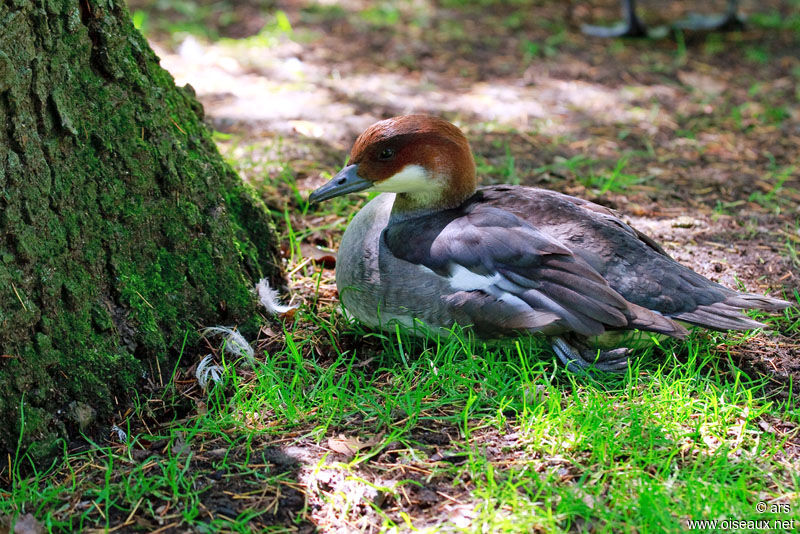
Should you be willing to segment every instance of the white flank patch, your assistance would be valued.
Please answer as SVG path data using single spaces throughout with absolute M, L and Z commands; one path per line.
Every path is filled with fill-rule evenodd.
M 491 294 L 495 292 L 488 290 L 502 278 L 499 273 L 489 276 L 479 275 L 460 265 L 456 264 L 452 267 L 449 281 L 451 286 L 455 289 L 463 291 L 470 291 L 481 290 Z
M 277 291 L 270 287 L 268 280 L 266 278 L 261 280 L 256 284 L 256 289 L 261 303 L 270 315 L 282 315 L 298 307 L 296 306 L 291 306 L 281 305 L 278 299 Z
M 462 291 L 474 291 L 479 290 L 491 295 L 500 301 L 505 302 L 522 310 L 531 310 L 530 306 L 525 301 L 513 294 L 499 289 L 495 285 L 502 280 L 502 275 L 498 273 L 490 276 L 479 275 L 460 265 L 455 264 L 451 270 L 450 284 L 454 289 Z
M 383 192 L 398 193 L 424 192 L 437 191 L 442 187 L 437 181 L 433 180 L 429 172 L 423 166 L 413 164 L 407 165 L 399 172 L 387 179 L 380 182 L 376 182 L 372 190 Z

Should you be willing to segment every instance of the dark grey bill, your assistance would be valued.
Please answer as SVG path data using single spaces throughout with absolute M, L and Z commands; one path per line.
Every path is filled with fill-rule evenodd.
M 364 190 L 374 185 L 374 183 L 358 176 L 357 172 L 358 168 L 357 164 L 352 164 L 345 167 L 338 173 L 326 184 L 311 193 L 309 197 L 309 202 L 318 202 L 346 194 Z

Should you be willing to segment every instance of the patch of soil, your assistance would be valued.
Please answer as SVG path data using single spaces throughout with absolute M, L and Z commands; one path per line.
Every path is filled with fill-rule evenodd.
M 288 532 L 309 533 L 316 531 L 316 526 L 305 516 L 307 505 L 304 487 L 297 480 L 300 469 L 299 461 L 268 441 L 230 447 L 221 439 L 216 443 L 207 440 L 200 451 L 179 440 L 172 443 L 173 455 L 177 446 L 189 465 L 181 477 L 193 480 L 192 491 L 202 496 L 200 506 L 201 516 L 210 523 L 215 520 L 235 520 L 244 513 L 251 515 L 248 525 L 253 531 L 267 531 L 277 526 L 286 527 Z M 111 524 L 117 525 L 120 532 L 155 531 L 170 533 L 186 532 L 179 514 L 171 513 L 169 500 L 152 499 L 148 504 L 158 519 L 142 514 L 131 515 L 112 511 Z M 144 473 L 161 463 L 167 445 L 165 441 L 152 442 L 147 448 L 133 450 L 133 460 L 144 467 Z M 124 469 L 116 469 L 111 479 L 127 475 Z

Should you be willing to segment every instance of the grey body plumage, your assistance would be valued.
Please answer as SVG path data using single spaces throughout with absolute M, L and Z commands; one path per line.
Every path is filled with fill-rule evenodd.
M 342 255 L 336 271 L 337 282 L 344 307 L 372 327 L 390 327 L 394 321 L 410 325 L 415 317 L 430 326 L 448 329 L 455 323 L 474 328 L 482 338 L 500 338 L 525 332 L 576 338 L 602 335 L 605 331 L 636 329 L 682 338 L 687 334 L 681 322 L 718 330 L 758 328 L 763 325 L 741 313 L 747 308 L 780 310 L 789 304 L 779 299 L 734 291 L 711 281 L 671 258 L 660 246 L 619 219 L 611 210 L 590 202 L 548 190 L 514 186 L 484 186 L 458 208 L 392 221 L 393 194 L 381 194 L 358 213 L 344 235 L 340 249 L 363 251 L 363 255 Z M 457 268 L 487 279 L 484 287 L 467 290 L 454 287 L 453 272 Z

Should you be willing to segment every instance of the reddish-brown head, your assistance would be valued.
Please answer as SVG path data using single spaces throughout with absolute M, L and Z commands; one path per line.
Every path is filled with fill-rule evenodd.
M 398 193 L 395 210 L 408 211 L 444 209 L 458 206 L 476 190 L 475 163 L 467 140 L 457 127 L 440 118 L 424 115 L 407 115 L 384 120 L 374 124 L 359 136 L 351 151 L 349 165 L 330 182 L 312 194 L 311 200 L 322 200 L 357 190 L 370 189 L 380 191 Z

